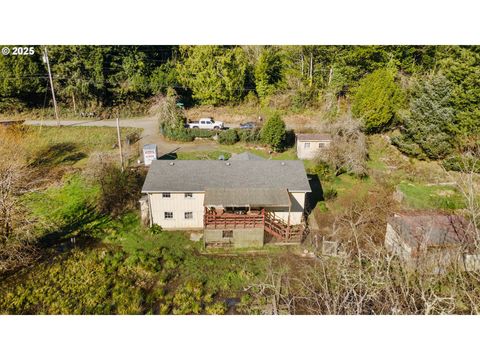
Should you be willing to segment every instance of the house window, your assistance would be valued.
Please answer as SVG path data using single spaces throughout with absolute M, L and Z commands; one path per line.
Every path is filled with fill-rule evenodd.
M 171 196 L 171 194 L 169 193 L 162 193 L 162 198 L 170 198 Z
M 321 148 L 325 147 L 325 143 L 320 142 L 319 144 L 319 148 Z
M 164 219 L 173 219 L 173 212 L 164 212 Z
M 310 144 L 311 143 L 307 142 L 305 144 L 304 142 L 304 147 L 305 149 L 310 148 Z
M 184 213 L 185 219 L 193 219 L 193 212 L 186 212 Z
M 193 194 L 191 193 L 185 193 L 185 198 L 193 198 Z
M 222 238 L 233 238 L 233 230 L 223 230 L 222 233 Z

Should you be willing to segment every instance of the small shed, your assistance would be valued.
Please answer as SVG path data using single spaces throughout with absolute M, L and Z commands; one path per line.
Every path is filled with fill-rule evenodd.
M 396 255 L 408 265 L 427 267 L 441 272 L 446 266 L 463 261 L 465 254 L 473 253 L 474 247 L 474 234 L 467 220 L 462 216 L 430 211 L 406 211 L 395 214 L 388 219 L 385 238 L 385 246 L 388 251 Z
M 153 160 L 157 160 L 157 145 L 155 144 L 147 144 L 143 146 L 143 154 L 144 162 L 145 166 L 150 166 Z
M 300 159 L 312 159 L 316 157 L 322 150 L 330 146 L 332 139 L 330 135 L 325 133 L 308 133 L 304 134 L 296 134 L 296 143 L 297 157 Z

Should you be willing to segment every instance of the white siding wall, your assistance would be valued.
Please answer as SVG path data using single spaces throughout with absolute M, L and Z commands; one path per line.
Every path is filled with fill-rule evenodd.
M 204 200 L 204 193 L 193 193 L 193 198 L 185 198 L 185 193 L 172 193 L 170 198 L 163 198 L 161 193 L 149 194 L 151 207 L 153 224 L 157 224 L 166 229 L 174 229 L 203 228 L 203 220 L 204 208 L 203 204 Z M 164 212 L 173 212 L 173 219 L 164 219 Z M 185 212 L 193 212 L 193 219 L 185 219 Z
M 163 198 L 161 193 L 149 194 L 153 223 L 157 224 L 166 229 L 188 229 L 203 228 L 204 200 L 204 193 L 193 193 L 193 198 L 185 198 L 185 193 L 175 193 L 171 192 L 169 198 Z M 300 192 L 290 193 L 290 197 L 292 205 L 290 216 L 290 224 L 295 225 L 301 223 L 305 205 L 305 193 Z M 282 211 L 275 211 L 275 214 L 287 222 L 288 220 L 288 208 Z M 173 212 L 173 219 L 164 219 L 164 212 Z M 193 219 L 185 219 L 185 212 L 193 212 Z
M 290 215 L 290 225 L 296 225 L 302 223 L 302 217 L 304 212 L 305 204 L 305 193 L 301 192 L 296 192 L 294 193 L 290 193 L 290 200 L 292 204 Z M 281 218 L 286 222 L 288 222 L 288 209 L 280 211 L 274 211 L 276 216 Z
M 323 140 L 321 141 L 317 140 L 307 141 L 301 140 L 303 141 L 297 141 L 297 157 L 300 159 L 312 159 L 316 157 L 321 150 L 329 146 L 330 146 L 331 141 L 329 140 Z M 311 145 L 307 148 L 305 148 L 305 143 L 309 143 Z M 324 147 L 320 147 L 319 143 L 322 143 Z

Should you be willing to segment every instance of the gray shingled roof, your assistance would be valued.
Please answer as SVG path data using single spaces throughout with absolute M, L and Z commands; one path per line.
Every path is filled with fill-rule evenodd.
M 391 225 L 403 239 L 407 243 L 414 247 L 424 244 L 427 246 L 450 246 L 462 244 L 467 244 L 473 242 L 473 233 L 468 228 L 468 224 L 465 218 L 461 216 L 424 211 L 413 211 L 394 214 L 388 221 Z
M 259 156 L 253 154 L 249 152 L 242 152 L 244 153 L 237 154 L 233 154 L 230 158 L 229 160 L 265 160 L 265 159 Z
M 284 188 L 290 191 L 310 192 L 311 190 L 306 174 L 303 162 L 298 160 L 281 161 L 277 160 L 251 161 L 192 160 L 154 160 L 151 165 L 142 189 L 144 193 L 152 192 L 199 191 L 204 191 L 208 188 L 214 189 L 218 188 L 241 189 L 249 188 L 254 189 L 261 189 Z
M 300 141 L 331 141 L 332 139 L 331 135 L 323 133 L 307 133 L 303 134 L 297 134 L 297 139 Z
M 264 206 L 275 206 L 290 207 L 290 200 L 287 189 L 250 189 L 252 188 L 239 189 L 213 188 L 215 189 L 206 189 L 204 201 L 204 206 L 222 206 L 226 207 L 241 206 L 251 207 Z

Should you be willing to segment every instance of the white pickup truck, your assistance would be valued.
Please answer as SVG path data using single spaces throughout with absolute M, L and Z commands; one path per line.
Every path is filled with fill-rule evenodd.
M 219 121 L 215 121 L 211 118 L 202 118 L 197 122 L 192 122 L 187 124 L 189 128 L 210 129 L 223 129 L 224 127 L 224 123 Z

